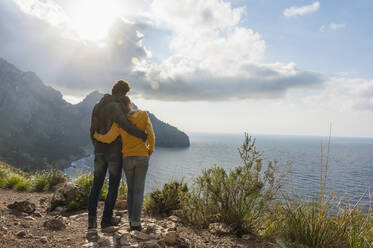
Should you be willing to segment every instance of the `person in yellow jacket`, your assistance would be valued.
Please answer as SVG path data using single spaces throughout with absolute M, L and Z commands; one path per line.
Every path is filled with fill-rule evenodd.
M 100 134 L 95 131 L 94 138 L 97 140 L 104 143 L 110 143 L 116 140 L 118 136 L 121 136 L 122 142 L 123 168 L 126 177 L 128 189 L 127 198 L 128 212 L 130 227 L 131 230 L 141 230 L 141 212 L 144 196 L 145 179 L 149 164 L 149 156 L 154 152 L 155 137 L 151 122 L 146 111 L 138 110 L 133 111 L 132 103 L 128 96 L 124 96 L 121 100 L 128 120 L 139 129 L 145 131 L 147 135 L 147 140 L 144 142 L 143 140 L 130 135 L 116 124 L 118 123 L 113 123 L 111 129 L 105 134 Z

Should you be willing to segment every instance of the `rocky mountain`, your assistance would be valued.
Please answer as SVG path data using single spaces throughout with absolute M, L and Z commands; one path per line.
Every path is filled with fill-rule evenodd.
M 101 98 L 102 94 L 96 91 L 91 93 L 79 104 L 73 105 L 63 100 L 61 93 L 51 87 L 47 86 L 32 72 L 23 72 L 0 57 L 0 158 L 18 167 L 25 168 L 43 168 L 52 167 L 63 168 L 69 166 L 70 162 L 86 155 L 87 151 L 84 147 L 90 147 L 89 129 L 92 107 Z M 189 139 L 187 135 L 176 128 L 157 119 L 151 112 L 149 115 L 153 123 L 156 137 L 156 146 L 177 147 L 189 146 Z

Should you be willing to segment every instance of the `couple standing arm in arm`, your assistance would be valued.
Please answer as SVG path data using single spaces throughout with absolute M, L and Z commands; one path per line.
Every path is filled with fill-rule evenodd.
M 107 169 L 109 169 L 109 187 L 108 194 L 105 201 L 105 205 L 101 223 L 101 228 L 119 224 L 120 220 L 113 217 L 113 211 L 118 191 L 121 176 L 122 166 L 125 173 L 128 187 L 127 201 L 130 226 L 131 230 L 141 230 L 141 211 L 143 200 L 145 181 L 147 171 L 149 163 L 149 157 L 154 150 L 155 138 L 150 120 L 146 112 L 141 110 L 133 111 L 131 100 L 125 95 L 129 90 L 129 86 L 127 82 L 120 80 L 113 86 L 112 95 L 105 95 L 95 107 L 92 114 L 91 131 L 90 129 L 91 137 L 95 150 L 94 175 L 94 181 L 91 190 L 88 202 L 88 229 L 96 229 L 97 209 L 98 196 L 101 191 Z

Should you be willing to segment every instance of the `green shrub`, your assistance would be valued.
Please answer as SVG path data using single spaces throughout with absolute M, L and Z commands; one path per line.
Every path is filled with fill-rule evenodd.
M 0 170 L 0 188 L 5 188 L 5 184 L 6 180 L 5 173 Z
M 281 232 L 284 239 L 299 244 L 306 245 L 310 247 L 337 248 L 373 248 L 373 227 L 371 205 L 367 214 L 362 214 L 358 207 L 360 201 L 368 191 L 360 198 L 354 206 L 350 206 L 351 198 L 348 202 L 346 206 L 342 207 L 339 205 L 340 199 L 336 204 L 335 196 L 325 199 L 324 189 L 326 188 L 330 140 L 330 136 L 327 150 L 326 161 L 323 163 L 323 148 L 321 145 L 321 157 L 320 186 L 319 199 L 309 202 L 295 201 L 283 193 L 285 202 L 282 206 L 282 210 L 278 212 L 278 228 Z
M 20 191 L 25 191 L 30 189 L 30 180 L 27 178 L 21 175 L 11 172 L 10 172 L 6 174 L 4 179 L 3 180 L 3 187 L 8 189 L 12 189 Z
M 181 204 L 183 199 L 187 193 L 188 189 L 187 185 L 181 181 L 172 181 L 167 183 L 160 189 L 155 190 L 145 197 L 144 206 L 145 211 L 149 214 L 154 215 L 170 215 L 172 210 L 177 210 L 182 208 Z
M 373 247 L 373 223 L 369 218 L 370 213 L 366 214 L 362 214 L 357 208 L 353 209 L 347 207 L 340 209 L 335 214 L 331 209 L 332 205 L 330 200 L 322 204 L 319 201 L 306 203 L 301 202 L 290 205 L 284 206 L 282 227 L 280 229 L 283 234 L 283 238 L 294 243 L 306 245 L 310 247 L 319 247 L 332 248 L 336 247 L 345 248 L 368 248 Z
M 29 180 L 27 179 L 25 179 L 20 181 L 12 188 L 18 191 L 30 191 L 30 189 L 31 185 Z
M 46 191 L 53 189 L 53 187 L 61 183 L 63 183 L 67 181 L 67 177 L 60 171 L 53 169 L 55 170 L 53 170 L 38 172 L 32 177 L 32 183 L 31 190 L 35 192 Z
M 183 208 L 183 217 L 189 223 L 203 227 L 207 227 L 210 223 L 219 222 L 230 225 L 237 233 L 257 232 L 263 228 L 262 224 L 266 213 L 270 208 L 280 186 L 280 180 L 276 179 L 277 164 L 272 162 L 268 163 L 264 171 L 261 155 L 261 153 L 256 150 L 255 141 L 245 133 L 245 140 L 239 151 L 241 157 L 243 161 L 243 165 L 235 168 L 228 172 L 222 168 L 217 166 L 203 171 L 201 176 L 196 179 L 192 192 L 184 197 Z

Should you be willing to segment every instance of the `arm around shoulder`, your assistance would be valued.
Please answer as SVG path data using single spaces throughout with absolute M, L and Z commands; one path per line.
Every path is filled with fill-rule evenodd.
M 142 131 L 135 126 L 129 121 L 125 115 L 125 114 L 121 109 L 118 103 L 113 103 L 112 108 L 113 114 L 113 118 L 114 120 L 119 126 L 121 128 L 131 135 L 132 135 L 141 139 L 145 141 L 147 137 L 146 133 Z

